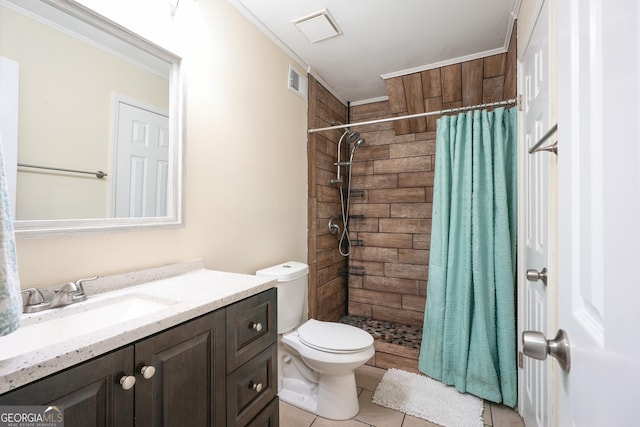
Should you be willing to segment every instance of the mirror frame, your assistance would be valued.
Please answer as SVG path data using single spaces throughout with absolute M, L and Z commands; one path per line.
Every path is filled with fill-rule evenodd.
M 185 130 L 184 72 L 182 68 L 182 58 L 155 44 L 92 10 L 72 0 L 38 0 L 47 5 L 51 6 L 124 42 L 145 51 L 155 57 L 168 63 L 170 67 L 169 90 L 169 131 L 172 147 L 171 156 L 175 160 L 171 163 L 169 205 L 170 215 L 163 217 L 74 219 L 70 220 L 22 220 L 14 221 L 14 231 L 18 239 L 52 237 L 61 237 L 92 233 L 116 232 L 180 227 L 184 225 L 184 136 Z

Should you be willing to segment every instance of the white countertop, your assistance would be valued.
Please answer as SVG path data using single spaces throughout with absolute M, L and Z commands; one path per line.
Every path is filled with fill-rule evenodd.
M 102 278 L 92 286 L 92 282 L 85 282 L 85 290 L 89 297 L 87 302 L 117 298 L 133 293 L 171 302 L 166 308 L 108 327 L 102 328 L 72 339 L 44 348 L 38 349 L 4 360 L 0 360 L 0 394 L 11 390 L 51 374 L 139 340 L 153 334 L 276 286 L 276 281 L 265 277 L 208 270 L 204 269 L 203 263 L 198 261 Z M 57 310 L 62 314 L 67 307 L 81 306 L 84 302 L 37 313 L 22 315 L 31 323 L 39 317 Z M 1 347 L 5 337 L 0 337 Z

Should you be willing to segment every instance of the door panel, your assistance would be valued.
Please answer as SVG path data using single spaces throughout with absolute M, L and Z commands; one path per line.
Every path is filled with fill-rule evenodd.
M 559 202 L 559 266 L 558 325 L 568 333 L 571 345 L 571 372 L 557 370 L 554 380 L 558 385 L 559 425 L 637 425 L 638 385 L 640 374 L 637 363 L 639 349 L 638 338 L 640 288 L 637 274 L 640 200 L 640 110 L 638 77 L 640 73 L 640 31 L 638 27 L 640 8 L 639 2 L 592 0 L 566 0 L 558 3 Z
M 521 311 L 518 337 L 525 330 L 539 331 L 547 334 L 549 330 L 549 307 L 552 302 L 553 295 L 542 281 L 528 281 L 525 277 L 525 270 L 530 269 L 541 271 L 545 268 L 549 269 L 549 274 L 556 273 L 551 270 L 554 240 L 550 238 L 550 221 L 554 219 L 553 205 L 550 201 L 550 163 L 553 155 L 545 152 L 531 155 L 527 150 L 536 143 L 552 126 L 551 113 L 550 35 L 549 2 L 545 0 L 541 7 L 534 27 L 529 37 L 520 65 L 520 79 L 522 99 L 520 163 L 523 174 L 524 187 L 521 192 L 521 203 L 523 207 L 524 225 L 520 240 L 523 244 L 520 276 L 518 280 L 521 304 Z M 551 408 L 550 371 L 548 364 L 542 361 L 523 357 L 520 384 L 520 410 L 527 426 L 548 426 Z

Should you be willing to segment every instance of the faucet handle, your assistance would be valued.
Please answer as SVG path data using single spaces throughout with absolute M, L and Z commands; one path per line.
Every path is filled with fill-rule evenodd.
M 44 303 L 44 298 L 42 292 L 37 288 L 29 288 L 21 291 L 21 295 L 23 295 L 23 307 L 35 305 Z M 26 294 L 26 299 L 24 295 L 24 294 Z
M 84 294 L 84 292 L 83 283 L 87 281 L 92 281 L 98 279 L 99 276 L 98 275 L 88 278 L 80 279 L 75 282 L 75 284 L 77 288 L 80 293 Z

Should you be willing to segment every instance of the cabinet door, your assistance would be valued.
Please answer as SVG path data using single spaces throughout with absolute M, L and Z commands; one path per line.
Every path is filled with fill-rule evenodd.
M 136 419 L 136 426 L 165 427 L 198 427 L 221 426 L 225 425 L 225 409 L 226 405 L 225 392 L 225 310 L 218 310 L 141 341 L 135 345 L 136 385 L 135 403 Z M 145 379 L 141 372 L 144 366 L 153 366 L 155 373 L 151 378 Z
M 124 376 L 133 374 L 133 347 L 129 346 L 87 362 L 0 396 L 0 405 L 36 405 L 57 406 L 63 413 L 64 427 L 108 427 L 133 427 L 133 389 L 123 390 L 119 380 Z

